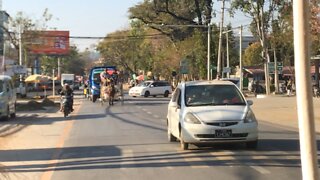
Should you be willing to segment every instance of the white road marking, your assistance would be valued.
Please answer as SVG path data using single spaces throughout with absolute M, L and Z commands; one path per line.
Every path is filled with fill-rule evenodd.
M 218 160 L 224 161 L 229 160 L 235 160 L 236 158 L 231 155 L 234 155 L 234 153 L 230 151 L 218 151 L 216 152 L 211 152 L 209 153 L 213 156 Z
M 165 160 L 160 160 L 161 164 L 162 163 L 167 165 L 165 166 L 164 167 L 171 170 L 174 169 L 173 166 L 170 166 L 170 162 Z
M 190 166 L 192 168 L 209 168 L 209 166 L 202 158 L 198 157 L 197 158 L 198 154 L 194 153 L 182 154 L 184 153 L 180 154 L 183 158 Z M 179 148 L 178 148 L 175 150 L 179 153 L 184 152 L 193 152 L 191 151 L 184 151 Z
M 134 164 L 131 160 L 127 161 L 130 157 L 133 157 L 133 150 L 131 149 L 123 149 L 122 152 L 122 157 L 121 155 L 122 161 L 120 163 L 120 169 L 124 170 L 127 169 L 125 166 L 130 164 L 130 165 Z
M 259 173 L 264 174 L 270 174 L 270 171 L 265 168 L 264 168 L 260 166 L 249 166 L 252 168 L 259 172 Z

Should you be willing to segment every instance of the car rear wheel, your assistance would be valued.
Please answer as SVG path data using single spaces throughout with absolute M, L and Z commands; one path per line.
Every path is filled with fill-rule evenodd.
M 258 144 L 258 140 L 254 141 L 246 142 L 246 147 L 249 149 L 257 149 Z
M 98 97 L 97 95 L 93 95 L 92 102 L 96 102 L 96 101 Z
M 169 91 L 165 91 L 164 96 L 164 97 L 168 97 L 169 95 Z
M 3 116 L 3 120 L 5 121 L 9 120 L 10 116 L 9 106 L 8 108 L 7 106 L 7 110 L 5 116 Z
M 10 118 L 14 119 L 16 116 L 16 105 L 14 105 L 14 112 L 10 114 Z

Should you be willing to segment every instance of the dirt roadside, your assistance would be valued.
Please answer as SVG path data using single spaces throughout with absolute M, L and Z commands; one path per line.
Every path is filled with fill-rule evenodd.
M 271 96 L 264 98 L 259 98 L 249 97 L 248 99 L 253 100 L 254 104 L 253 103 L 252 108 L 258 121 L 265 122 L 273 124 L 280 125 L 284 127 L 289 127 L 293 128 L 298 129 L 298 123 L 297 106 L 296 97 L 294 96 L 289 97 L 277 95 L 278 96 Z M 314 113 L 315 125 L 316 132 L 320 133 L 320 98 L 313 98 Z

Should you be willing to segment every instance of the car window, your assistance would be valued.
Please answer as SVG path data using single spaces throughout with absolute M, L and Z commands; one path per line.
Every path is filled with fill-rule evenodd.
M 161 82 L 157 82 L 159 83 L 159 86 L 170 86 L 168 82 L 163 82 L 165 81 Z
M 93 80 L 95 84 L 99 84 L 101 80 L 100 76 L 100 72 L 96 72 L 95 74 L 94 72 L 93 79 Z
M 155 82 L 151 84 L 155 87 L 158 87 L 159 85 L 159 83 L 157 82 Z
M 151 82 L 141 82 L 141 83 L 136 86 L 138 87 L 145 87 L 149 86 Z
M 233 85 L 199 85 L 195 86 L 186 86 L 185 93 L 185 98 L 186 106 L 195 106 L 214 105 L 246 105 L 245 101 L 242 96 L 238 89 Z

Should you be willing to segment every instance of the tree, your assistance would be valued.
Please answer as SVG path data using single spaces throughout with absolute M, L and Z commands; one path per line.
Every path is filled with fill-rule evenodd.
M 70 48 L 70 52 L 68 55 L 64 56 L 58 57 L 56 56 L 47 56 L 43 55 L 38 57 L 40 60 L 41 68 L 41 72 L 44 74 L 50 75 L 51 76 L 53 71 L 51 70 L 55 69 L 57 73 L 58 66 L 58 62 L 57 64 L 58 58 L 62 59 L 61 60 L 61 72 L 64 73 L 69 73 L 79 75 L 84 75 L 85 70 L 87 66 L 90 61 L 88 53 L 90 52 L 85 52 L 81 54 L 79 53 L 77 48 L 75 46 L 71 46 Z
M 193 27 L 183 26 L 158 26 L 161 25 L 207 25 L 211 23 L 212 16 L 213 2 L 212 0 L 196 0 L 192 1 L 186 0 L 182 0 L 178 1 L 174 0 L 155 0 L 149 1 L 145 0 L 144 2 L 137 5 L 129 9 L 130 19 L 137 19 L 148 25 L 150 27 L 159 31 L 171 38 L 174 41 L 178 40 L 182 40 L 190 36 L 190 33 L 195 30 Z
M 260 66 L 262 63 L 261 56 L 262 48 L 260 43 L 258 42 L 254 42 L 256 43 L 253 43 L 246 49 L 244 54 L 243 61 L 245 66 Z
M 132 22 L 132 29 L 128 30 L 118 31 L 110 34 L 98 45 L 97 49 L 101 54 L 107 64 L 117 65 L 123 67 L 121 68 L 131 73 L 137 72 L 138 69 L 142 70 L 149 69 L 152 65 L 150 57 L 151 51 L 148 43 L 144 43 L 144 39 L 145 29 L 140 26 L 142 25 L 138 22 Z
M 268 62 L 270 61 L 269 50 L 268 52 L 269 46 L 267 36 L 269 33 L 270 22 L 274 11 L 276 11 L 278 6 L 281 1 L 275 0 L 268 0 L 270 1 L 262 0 L 240 0 L 236 1 L 232 1 L 232 9 L 236 9 L 240 10 L 245 14 L 251 17 L 252 17 L 251 30 L 252 33 L 256 36 L 257 36 L 260 42 L 262 48 L 263 60 L 263 61 L 265 63 L 266 91 L 268 95 L 270 92 L 269 79 L 269 75 L 266 67 Z

